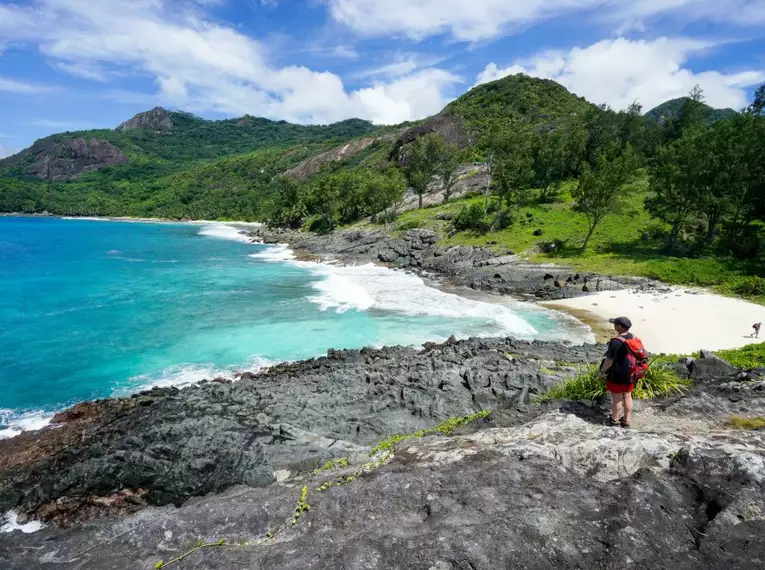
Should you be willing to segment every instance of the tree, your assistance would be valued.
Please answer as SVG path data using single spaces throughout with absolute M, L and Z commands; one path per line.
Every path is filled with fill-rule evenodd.
M 551 199 L 555 194 L 559 184 L 575 173 L 582 159 L 586 138 L 586 134 L 580 121 L 572 120 L 548 130 L 534 137 L 534 162 L 535 184 L 539 185 L 542 189 L 540 198 L 544 201 Z
M 494 147 L 492 153 L 494 157 L 493 172 L 493 181 L 499 200 L 499 205 L 494 227 L 501 228 L 508 213 L 514 207 L 525 202 L 530 185 L 534 175 L 531 131 L 527 125 L 520 121 L 507 127 L 497 127 L 492 137 Z M 507 207 L 508 212 L 503 207 L 503 202 Z
M 439 160 L 440 150 L 443 140 L 436 135 L 429 135 L 425 137 L 418 137 L 411 145 L 406 158 L 406 165 L 404 171 L 409 185 L 418 196 L 420 210 L 423 206 L 423 197 L 428 191 L 431 180 L 436 173 Z
M 384 174 L 376 174 L 368 173 L 365 177 L 366 181 L 365 186 L 365 202 L 368 206 L 369 214 L 374 216 L 391 208 L 394 216 L 398 207 L 402 200 L 406 190 L 406 181 L 400 170 L 394 167 L 390 167 Z
M 637 168 L 637 160 L 629 143 L 622 149 L 618 143 L 614 143 L 609 150 L 598 157 L 594 168 L 587 164 L 582 165 L 583 171 L 577 187 L 573 192 L 576 210 L 583 213 L 587 217 L 589 229 L 582 248 L 584 252 L 596 228 L 605 217 L 614 213 L 618 210 L 620 200 L 624 192 L 623 187 L 634 175 Z
M 452 195 L 457 176 L 457 171 L 461 162 L 461 156 L 456 146 L 447 144 L 440 137 L 434 140 L 441 142 L 437 142 L 438 151 L 436 167 L 436 173 L 440 179 L 443 189 L 443 203 L 447 203 Z
M 755 92 L 753 103 L 747 108 L 747 112 L 751 115 L 760 117 L 765 116 L 765 83 L 764 85 L 759 86 Z
M 698 211 L 703 195 L 704 178 L 706 174 L 705 153 L 703 149 L 705 129 L 697 128 L 687 132 L 677 141 L 660 149 L 651 170 L 651 186 L 654 196 L 646 201 L 646 208 L 653 215 L 670 224 L 671 229 L 667 244 L 667 250 L 673 250 L 681 231 L 687 223 L 691 215 Z

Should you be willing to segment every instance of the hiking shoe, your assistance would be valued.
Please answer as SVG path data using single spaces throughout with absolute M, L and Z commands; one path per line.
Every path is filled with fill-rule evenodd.
M 606 425 L 609 426 L 614 427 L 619 426 L 622 424 L 611 417 L 609 416 L 606 421 Z
M 629 429 L 631 428 L 631 424 L 627 423 L 624 419 L 621 419 L 619 423 L 620 426 L 625 429 Z

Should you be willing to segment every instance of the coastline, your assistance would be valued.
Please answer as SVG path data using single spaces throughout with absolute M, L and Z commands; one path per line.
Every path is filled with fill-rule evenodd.
M 277 248 L 273 261 L 292 261 L 315 264 L 318 271 L 323 267 L 332 272 L 332 267 L 354 267 L 358 265 L 371 263 L 385 271 L 399 270 L 404 274 L 415 275 L 422 280 L 422 286 L 475 303 L 496 304 L 499 312 L 515 312 L 510 302 L 523 303 L 527 301 L 510 295 L 501 295 L 478 288 L 472 288 L 450 281 L 447 274 L 437 271 L 419 271 L 412 267 L 393 267 L 373 257 L 345 256 L 336 253 L 320 254 L 305 246 L 280 243 L 281 251 Z M 140 219 L 96 218 L 74 218 L 80 220 L 152 223 L 186 223 L 201 227 L 208 226 L 200 234 L 216 238 L 254 243 L 264 243 L 251 232 L 263 228 L 260 224 L 236 222 L 221 222 L 201 220 L 186 222 L 175 222 Z M 9 416 L 14 420 L 8 422 L 8 427 L 0 432 L 0 439 L 12 438 L 22 433 L 41 429 L 49 424 L 55 415 L 66 410 L 43 411 L 29 410 L 24 413 L 18 412 Z M 567 314 L 558 312 L 566 331 L 555 338 L 545 335 L 539 336 L 540 340 L 581 343 L 589 343 L 595 340 L 588 337 L 589 330 L 576 319 L 568 319 Z M 174 384 L 179 386 L 192 385 L 204 379 L 211 380 L 219 376 L 231 380 L 235 376 L 233 371 L 226 374 L 216 374 L 200 377 L 191 383 Z M 491 333 L 486 335 L 461 333 L 455 330 L 457 337 L 465 339 L 473 337 L 478 338 L 501 337 L 508 334 Z M 162 379 L 137 391 L 149 389 L 153 386 L 171 386 Z M 129 396 L 133 392 L 115 391 L 111 397 Z M 550 311 L 534 303 L 528 303 L 541 313 Z M 446 334 L 428 341 L 442 342 L 448 338 Z M 485 305 L 481 305 L 481 316 L 491 313 L 491 309 L 484 309 Z M 243 362 L 239 372 L 252 371 Z M 386 346 L 397 346 L 405 343 L 386 343 Z M 524 315 L 518 315 L 518 319 L 525 322 Z M 421 348 L 422 344 L 414 343 L 415 348 Z M 529 334 L 519 336 L 528 340 Z M 266 366 L 258 366 L 261 371 Z M 471 306 L 460 301 L 461 305 Z M 315 355 L 320 357 L 325 353 Z M 72 218 L 60 217 L 67 220 Z

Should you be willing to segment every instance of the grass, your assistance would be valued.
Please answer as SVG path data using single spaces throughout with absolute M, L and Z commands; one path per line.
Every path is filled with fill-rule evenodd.
M 765 343 L 759 343 L 750 345 L 737 349 L 715 351 L 716 354 L 734 366 L 741 369 L 748 370 L 765 367 Z
M 539 398 L 540 403 L 557 400 L 580 401 L 592 401 L 606 394 L 605 382 L 599 377 L 599 370 L 597 366 L 591 366 L 584 369 L 581 374 L 556 386 Z M 633 393 L 634 398 L 646 400 L 658 397 L 681 393 L 692 383 L 688 380 L 682 379 L 672 371 L 659 365 L 650 368 L 645 378 L 639 381 Z
M 747 418 L 739 416 L 733 416 L 726 422 L 725 426 L 732 429 L 745 430 L 759 430 L 765 428 L 765 417 L 757 417 Z
M 588 227 L 584 215 L 574 211 L 570 193 L 574 182 L 562 185 L 555 203 L 543 203 L 536 197 L 526 206 L 514 211 L 512 224 L 504 230 L 485 233 L 463 231 L 447 237 L 451 222 L 437 218 L 442 214 L 456 215 L 461 209 L 474 204 L 484 205 L 484 196 L 465 197 L 446 204 L 403 212 L 392 226 L 393 232 L 399 234 L 412 228 L 431 228 L 444 236 L 440 243 L 446 247 L 459 245 L 487 246 L 502 254 L 509 250 L 534 262 L 567 265 L 577 270 L 593 272 L 604 275 L 631 275 L 655 279 L 669 284 L 708 287 L 720 294 L 742 298 L 765 304 L 765 279 L 757 276 L 765 272 L 764 262 L 753 262 L 720 255 L 701 255 L 692 257 L 670 256 L 664 252 L 664 235 L 668 228 L 647 213 L 642 205 L 650 194 L 647 176 L 642 176 L 625 188 L 625 197 L 618 212 L 605 218 L 594 233 L 587 251 L 580 252 Z M 558 240 L 563 246 L 555 253 L 540 253 L 539 245 Z M 494 215 L 490 213 L 484 220 L 490 225 Z M 535 235 L 540 229 L 542 236 Z

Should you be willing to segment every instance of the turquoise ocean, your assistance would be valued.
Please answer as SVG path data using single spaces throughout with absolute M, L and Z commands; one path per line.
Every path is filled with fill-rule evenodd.
M 578 343 L 593 339 L 588 328 L 568 317 L 528 304 L 500 298 L 479 300 L 451 294 L 428 286 L 420 277 L 371 265 L 343 266 L 296 261 L 288 247 L 253 244 L 234 226 L 214 223 L 185 224 L 1 217 L 0 230 L 0 438 L 43 426 L 55 411 L 81 401 L 127 394 L 153 386 L 183 385 L 218 376 L 232 377 L 237 371 L 256 370 L 273 363 L 321 356 L 330 348 L 420 344 L 456 336 L 512 336 L 526 339 L 567 340 Z

